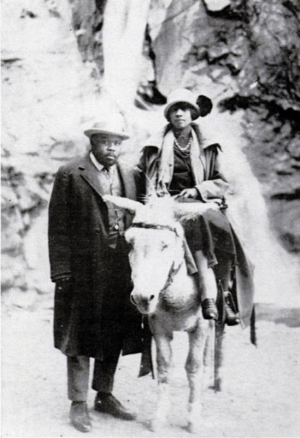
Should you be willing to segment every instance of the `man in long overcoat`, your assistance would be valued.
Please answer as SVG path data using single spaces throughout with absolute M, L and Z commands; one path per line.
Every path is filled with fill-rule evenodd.
M 71 401 L 70 419 L 74 427 L 83 432 L 91 430 L 91 424 L 86 403 L 89 378 L 89 358 L 95 358 L 92 388 L 97 391 L 95 402 L 95 409 L 125 420 L 132 420 L 135 416 L 112 395 L 114 377 L 120 353 L 125 354 L 141 352 L 141 317 L 129 300 L 131 285 L 127 245 L 124 239 L 124 231 L 130 224 L 130 217 L 102 199 L 103 195 L 110 194 L 136 199 L 136 187 L 133 171 L 117 160 L 121 144 L 128 136 L 123 130 L 120 114 L 110 118 L 104 119 L 85 132 L 91 142 L 91 150 L 87 155 L 61 167 L 57 172 L 49 208 L 49 247 L 51 271 L 51 278 L 55 285 L 54 334 L 55 347 L 59 349 L 67 356 L 68 396 Z

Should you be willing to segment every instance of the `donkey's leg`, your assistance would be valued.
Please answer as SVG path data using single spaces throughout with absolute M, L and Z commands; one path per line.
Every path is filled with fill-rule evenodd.
M 189 333 L 189 352 L 185 367 L 186 369 L 188 379 L 190 388 L 189 402 L 188 407 L 188 430 L 191 432 L 195 432 L 198 426 L 201 422 L 201 399 L 202 385 L 203 369 L 204 365 L 203 360 L 207 337 L 211 331 L 210 326 L 210 321 L 201 320 L 195 329 Z
M 155 413 L 153 419 L 151 423 L 151 428 L 156 431 L 160 429 L 166 421 L 167 416 L 169 409 L 169 384 L 168 379 L 169 375 L 169 371 L 171 367 L 172 357 L 171 343 L 172 339 L 172 335 L 161 332 L 154 330 L 154 335 L 156 346 L 157 358 L 156 356 L 157 364 L 158 392 L 158 399 Z

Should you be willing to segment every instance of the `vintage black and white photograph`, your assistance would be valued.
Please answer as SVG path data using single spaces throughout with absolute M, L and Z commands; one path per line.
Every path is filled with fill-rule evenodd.
M 133 438 L 251 437 L 262 438 L 300 437 L 300 5 L 296 0 L 1 0 L 2 105 L 2 212 L 1 437 L 6 438 L 70 438 L 74 437 Z

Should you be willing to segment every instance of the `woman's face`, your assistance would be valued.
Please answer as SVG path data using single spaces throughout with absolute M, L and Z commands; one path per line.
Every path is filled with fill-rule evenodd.
M 169 116 L 170 122 L 175 129 L 178 130 L 182 130 L 189 126 L 192 121 L 191 108 L 188 104 L 184 103 L 176 103 L 170 108 L 169 112 Z

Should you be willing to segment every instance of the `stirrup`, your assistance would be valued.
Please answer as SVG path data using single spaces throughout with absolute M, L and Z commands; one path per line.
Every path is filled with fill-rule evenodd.
M 234 303 L 232 301 L 232 297 L 230 292 L 226 291 L 225 293 L 224 291 L 225 303 L 225 322 L 228 326 L 232 326 L 236 325 L 240 323 L 240 319 L 238 315 L 232 308 L 234 305 Z
M 202 308 L 202 312 L 204 319 L 212 319 L 217 320 L 218 318 L 218 312 L 214 299 L 210 298 L 203 300 L 201 304 Z

